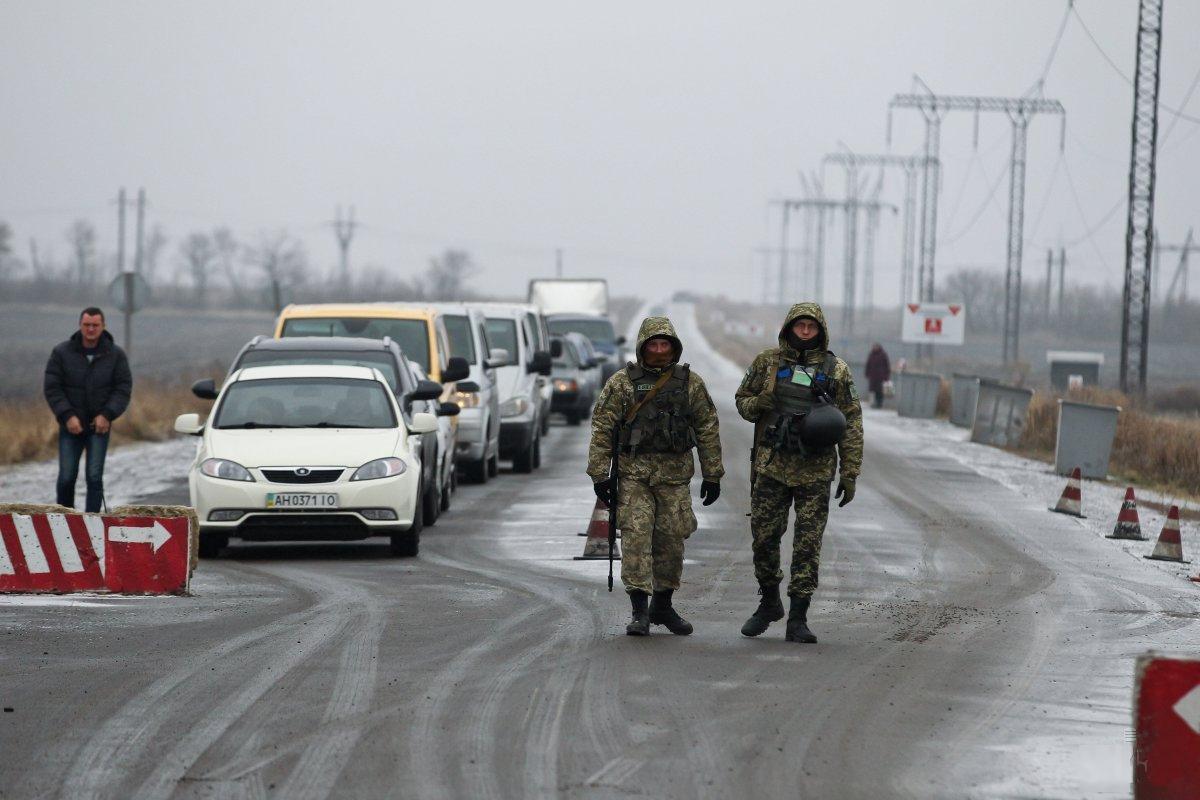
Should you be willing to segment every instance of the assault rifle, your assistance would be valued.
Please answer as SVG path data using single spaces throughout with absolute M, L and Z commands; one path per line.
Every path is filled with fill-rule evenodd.
M 617 522 L 617 512 L 619 476 L 620 434 L 621 425 L 619 421 L 613 428 L 609 480 L 611 490 L 608 506 L 608 588 L 609 592 L 613 592 L 614 580 L 613 571 L 614 553 L 616 546 Z

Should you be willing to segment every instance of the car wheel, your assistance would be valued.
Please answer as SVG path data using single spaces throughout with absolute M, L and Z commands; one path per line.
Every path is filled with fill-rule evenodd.
M 550 417 L 549 413 L 544 413 L 542 417 L 540 425 L 540 432 L 543 436 L 549 432 L 550 424 Z
M 541 464 L 541 437 L 539 436 L 535 441 L 533 447 L 533 465 L 535 469 L 540 468 Z
M 499 470 L 499 457 L 498 453 L 494 453 L 488 463 L 487 472 L 489 477 L 497 477 Z
M 527 444 L 523 450 L 515 454 L 513 460 L 513 472 L 521 474 L 527 474 L 532 472 L 534 468 L 534 451 L 537 439 L 535 438 Z
M 402 533 L 393 534 L 390 539 L 390 547 L 392 555 L 400 557 L 414 557 L 418 555 L 419 549 L 419 532 L 410 531 Z
M 453 479 L 447 479 L 443 488 L 440 499 L 440 511 L 445 512 L 449 510 L 451 503 L 452 485 Z
M 431 526 L 435 524 L 440 514 L 441 508 L 441 498 L 435 482 L 431 482 L 428 489 L 425 490 L 422 496 L 422 512 L 424 525 Z
M 204 535 L 199 537 L 198 553 L 200 558 L 209 559 L 214 559 L 218 557 L 222 549 L 228 545 L 229 537 L 224 535 Z
M 486 459 L 475 462 L 470 462 L 464 465 L 465 474 L 470 482 L 478 484 L 486 484 L 489 477 L 489 463 Z

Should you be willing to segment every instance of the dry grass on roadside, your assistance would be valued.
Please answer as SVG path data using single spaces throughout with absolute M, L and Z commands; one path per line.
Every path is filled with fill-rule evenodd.
M 212 402 L 199 400 L 190 392 L 190 386 L 176 383 L 136 382 L 130 409 L 113 425 L 113 442 L 148 441 L 162 441 L 174 436 L 173 423 L 178 414 L 193 412 L 206 416 Z M 0 465 L 52 458 L 57 452 L 57 424 L 43 400 L 0 401 Z
M 1114 390 L 1088 388 L 1069 393 L 1066 398 L 1081 402 L 1118 406 L 1122 408 L 1113 445 L 1110 470 L 1119 478 L 1192 498 L 1200 498 L 1200 420 L 1166 417 L 1149 413 L 1139 401 Z M 1056 396 L 1038 392 L 1031 403 L 1020 451 L 1048 460 L 1053 458 L 1057 434 L 1058 405 Z

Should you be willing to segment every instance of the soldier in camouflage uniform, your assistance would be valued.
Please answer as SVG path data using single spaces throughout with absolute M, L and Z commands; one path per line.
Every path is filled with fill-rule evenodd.
M 673 634 L 688 635 L 694 628 L 672 608 L 672 594 L 680 585 L 685 539 L 697 528 L 688 487 L 695 471 L 692 448 L 698 449 L 703 479 L 700 493 L 706 506 L 718 499 L 723 471 L 716 409 L 701 377 L 679 362 L 683 347 L 668 317 L 648 317 L 639 329 L 635 361 L 611 376 L 603 388 L 594 409 L 587 471 L 599 498 L 609 505 L 617 488 L 617 518 L 623 545 L 621 577 L 632 602 L 633 616 L 625 631 L 630 635 L 647 636 L 651 623 L 665 625 Z M 619 479 L 615 488 L 609 474 L 614 432 L 620 440 Z
M 820 548 L 829 508 L 831 484 L 840 459 L 839 507 L 852 501 L 863 457 L 863 431 L 859 397 L 847 364 L 828 350 L 827 324 L 819 304 L 808 302 L 792 306 L 780 331 L 778 347 L 766 349 L 755 358 L 735 395 L 740 416 L 755 424 L 755 444 L 752 467 L 751 516 L 753 559 L 761 596 L 759 607 L 741 629 L 744 635 L 757 636 L 785 615 L 778 588 L 784 577 L 780 565 L 780 543 L 787 526 L 790 507 L 795 504 L 793 551 L 787 592 L 792 601 L 786 629 L 787 641 L 816 642 L 806 620 L 812 592 L 817 588 Z M 793 423 L 802 431 L 800 417 L 822 401 L 822 391 L 845 418 L 844 434 L 835 447 L 806 448 L 790 428 Z

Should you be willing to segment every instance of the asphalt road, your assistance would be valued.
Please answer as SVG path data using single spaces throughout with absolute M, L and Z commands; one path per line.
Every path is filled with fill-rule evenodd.
M 781 623 L 754 641 L 737 632 L 757 602 L 749 555 L 747 469 L 750 429 L 731 409 L 739 371 L 712 355 L 696 333 L 688 306 L 673 306 L 688 361 L 707 380 L 720 407 L 727 474 L 720 503 L 700 511 L 677 604 L 697 627 L 692 637 L 625 637 L 626 598 L 605 592 L 603 562 L 576 562 L 592 499 L 582 468 L 587 430 L 555 425 L 544 448 L 543 469 L 531 479 L 506 473 L 484 487 L 461 486 L 452 511 L 424 533 L 419 559 L 392 559 L 382 544 L 237 546 L 220 560 L 201 562 L 192 597 L 163 599 L 61 598 L 0 600 L 0 704 L 14 710 L 0 714 L 0 798 L 397 797 L 462 798 L 577 797 L 1127 797 L 1132 656 L 1149 647 L 1189 649 L 1200 631 L 1197 592 L 1105 548 L 1105 543 L 953 460 L 923 454 L 920 440 L 879 414 L 868 415 L 866 466 L 856 502 L 831 513 L 821 583 L 811 617 L 820 645 L 784 643 Z

